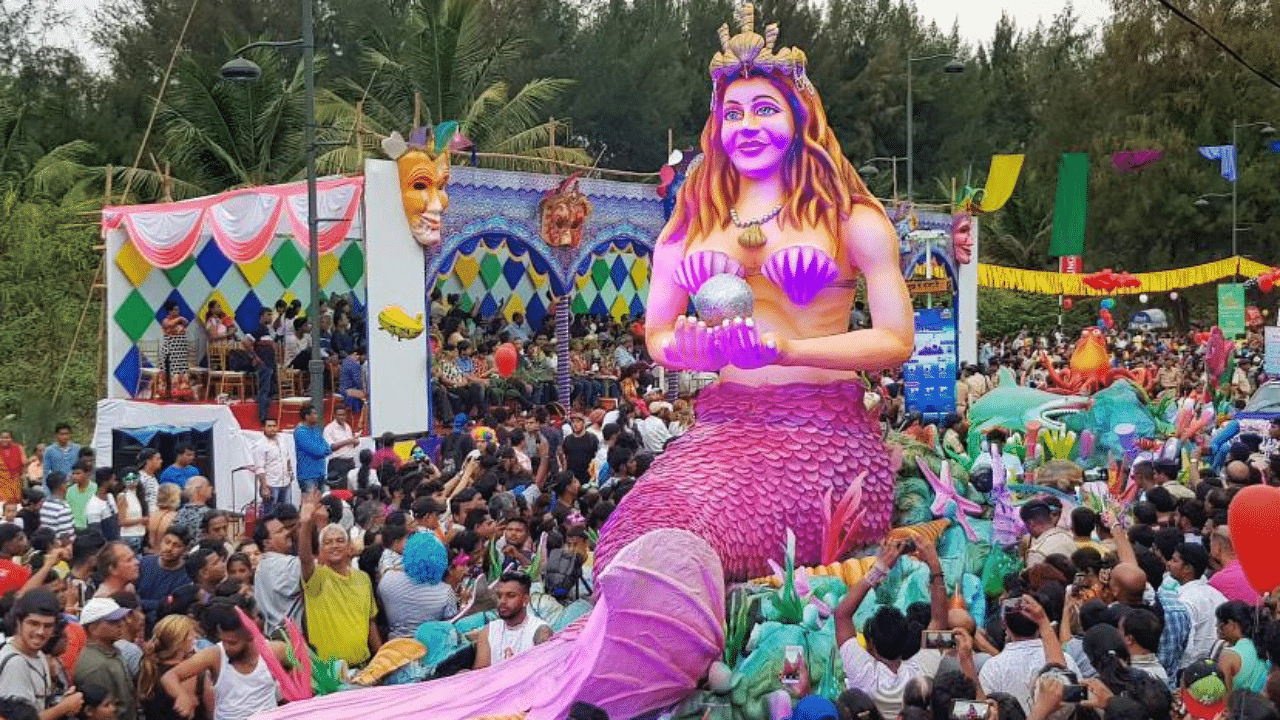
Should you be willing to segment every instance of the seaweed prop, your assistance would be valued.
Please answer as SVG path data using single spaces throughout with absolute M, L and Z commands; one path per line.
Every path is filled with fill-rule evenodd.
M 742 652 L 747 637 L 753 625 L 751 615 L 752 606 L 757 600 L 759 596 L 747 590 L 737 590 L 729 594 L 726 616 L 725 643 L 723 658 L 726 665 L 731 668 L 735 666 L 738 659 Z
M 857 541 L 857 533 L 853 530 L 860 525 L 866 511 L 861 502 L 863 484 L 868 474 L 864 470 L 853 481 L 846 490 L 838 503 L 832 508 L 832 487 L 827 489 L 821 506 L 823 527 L 821 564 L 828 564 L 836 561 L 852 550 Z M 793 565 L 794 547 L 794 536 L 788 531 L 790 554 L 788 558 L 789 568 Z
M 778 613 L 779 621 L 788 624 L 799 624 L 803 622 L 805 605 L 796 587 L 795 565 L 796 539 L 793 531 L 788 527 L 786 536 L 785 557 L 785 570 L 782 586 L 777 592 L 774 602 L 774 606 Z M 861 484 L 859 479 L 855 484 Z

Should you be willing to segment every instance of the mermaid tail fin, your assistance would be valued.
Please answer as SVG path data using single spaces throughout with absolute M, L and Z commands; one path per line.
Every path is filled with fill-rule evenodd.
M 694 690 L 723 648 L 724 582 L 719 558 L 705 541 L 688 531 L 665 529 L 647 533 L 621 549 L 598 579 L 597 605 L 583 622 L 574 624 L 541 645 L 495 667 L 421 684 L 342 692 L 286 706 L 260 716 L 264 720 L 389 720 L 422 714 L 436 720 L 457 720 L 524 713 L 527 720 L 561 720 L 575 700 L 599 705 L 612 717 L 632 717 L 677 703 Z

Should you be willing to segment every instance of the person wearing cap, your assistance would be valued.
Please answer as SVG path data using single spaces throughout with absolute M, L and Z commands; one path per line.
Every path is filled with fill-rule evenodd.
M 73 688 L 68 688 L 56 703 L 53 696 L 55 689 L 48 659 L 43 650 L 53 633 L 58 617 L 62 612 L 61 603 L 53 593 L 39 587 L 17 598 L 12 611 L 13 634 L 0 650 L 0 697 L 14 697 L 28 702 L 38 711 L 40 720 L 52 720 L 75 717 L 82 705 L 83 697 Z
M 672 436 L 668 426 L 672 409 L 671 404 L 664 401 L 656 401 L 647 406 L 647 415 L 642 411 L 638 412 L 643 419 L 637 424 L 637 429 L 645 449 L 656 454 L 662 452 L 667 442 Z M 636 403 L 638 411 L 644 405 L 638 400 Z
M 115 643 L 124 636 L 125 626 L 130 610 L 122 607 L 113 599 L 102 597 L 95 597 L 85 604 L 81 612 L 80 621 L 87 634 L 87 643 L 75 665 L 74 679 L 76 686 L 97 685 L 110 690 L 117 702 L 119 720 L 136 720 L 137 714 L 136 692 L 124 661 Z
M 1208 658 L 1202 658 L 1186 667 L 1182 672 L 1180 698 L 1188 716 L 1197 720 L 1212 720 L 1221 715 L 1225 708 L 1228 694 L 1224 676 L 1218 665 Z
M 1027 566 L 1043 563 L 1051 555 L 1060 554 L 1069 558 L 1077 547 L 1071 532 L 1053 523 L 1053 509 L 1048 501 L 1036 498 L 1023 505 L 1019 512 L 1020 516 L 1030 535 L 1031 541 L 1028 547 L 1026 562 Z
M 1218 606 L 1226 602 L 1225 596 L 1209 584 L 1203 576 L 1207 568 L 1209 559 L 1208 551 L 1200 543 L 1181 543 L 1166 563 L 1166 567 L 1169 577 L 1178 583 L 1177 597 L 1187 608 L 1191 621 L 1191 630 L 1180 664 L 1183 669 L 1198 659 L 1211 656 L 1214 646 L 1218 639 L 1215 613 Z M 1169 589 L 1161 588 L 1160 593 L 1170 593 Z

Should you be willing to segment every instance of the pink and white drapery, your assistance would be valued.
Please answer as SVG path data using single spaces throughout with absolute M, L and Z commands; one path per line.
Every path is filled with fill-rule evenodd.
M 103 208 L 102 224 L 104 232 L 123 226 L 139 252 L 154 266 L 162 269 L 176 266 L 192 253 L 202 235 L 211 234 L 223 254 L 234 263 L 249 262 L 262 256 L 276 234 L 290 234 L 305 253 L 308 243 L 307 187 L 305 183 L 288 184 L 232 191 L 219 195 L 165 204 Z M 363 177 L 322 179 L 317 185 L 317 204 L 319 223 L 318 245 L 321 255 L 330 252 L 347 236 L 358 209 L 363 188 Z

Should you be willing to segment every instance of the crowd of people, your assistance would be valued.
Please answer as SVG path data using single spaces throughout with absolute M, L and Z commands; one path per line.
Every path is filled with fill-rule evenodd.
M 668 403 L 628 325 L 585 317 L 574 321 L 574 392 L 567 410 L 556 400 L 551 363 L 538 364 L 548 338 L 521 319 L 487 324 L 449 310 L 436 318 L 442 378 L 458 370 L 463 384 L 444 383 L 437 444 L 418 444 L 405 461 L 390 434 L 363 450 L 344 406 L 322 427 L 316 410 L 304 407 L 293 454 L 284 451 L 276 421 L 269 417 L 254 455 L 261 501 L 252 518 L 215 509 L 213 487 L 188 446 L 179 447 L 169 462 L 148 448 L 129 467 L 111 468 L 71 440 L 71 427 L 57 426 L 53 442 L 28 455 L 1 431 L 0 589 L 7 623 L 0 658 L 0 716 L 7 718 L 246 718 L 277 705 L 280 690 L 242 616 L 272 639 L 296 622 L 319 658 L 357 670 L 388 640 L 414 637 L 422 624 L 489 611 L 496 617 L 472 632 L 469 652 L 439 670 L 448 674 L 505 662 L 552 635 L 531 599 L 538 592 L 564 605 L 593 595 L 593 542 L 614 508 L 666 446 L 694 423 L 690 397 Z M 1083 506 L 1068 510 L 1052 495 L 1022 504 L 1024 571 L 1007 576 L 982 625 L 950 600 L 934 546 L 886 542 L 875 566 L 832 611 L 847 688 L 834 704 L 811 694 L 806 667 L 788 688 L 797 699 L 794 717 L 910 718 L 1018 720 L 1076 715 L 1122 719 L 1211 718 L 1225 706 L 1231 718 L 1272 719 L 1280 692 L 1280 625 L 1273 621 L 1276 593 L 1261 595 L 1249 585 L 1234 551 L 1226 511 L 1239 488 L 1273 478 L 1269 456 L 1280 435 L 1279 422 L 1264 443 L 1238 437 L 1219 465 L 1208 461 L 1189 485 L 1169 461 L 1136 464 L 1132 472 L 1142 494 L 1126 514 L 1106 518 Z M 1160 364 L 1159 386 L 1177 394 L 1204 380 L 1198 346 L 1175 336 L 1123 338 L 1115 361 Z M 1059 363 L 1070 355 L 1066 337 L 983 343 L 981 368 L 961 371 L 970 401 L 991 388 L 971 379 L 1005 366 L 1027 385 L 1042 383 L 1040 350 Z M 883 607 L 859 626 L 853 618 L 861 602 L 900 562 L 927 567 L 932 601 L 900 610 Z M 867 401 L 878 405 L 885 425 L 906 424 L 897 374 L 885 372 Z M 517 373 L 500 378 L 487 354 L 498 342 L 522 343 Z M 283 642 L 268 645 L 281 663 L 289 662 Z M 945 428 L 963 445 L 964 423 Z M 1240 363 L 1250 387 L 1261 380 Z
M 154 398 L 190 400 L 201 396 L 209 400 L 220 385 L 210 381 L 210 372 L 238 372 L 252 375 L 260 423 L 271 413 L 273 399 L 278 398 L 283 374 L 298 375 L 298 394 L 304 392 L 312 353 L 310 320 L 304 315 L 302 301 L 281 299 L 261 309 L 255 327 L 240 327 L 235 318 L 216 299 L 208 301 L 198 330 L 192 330 L 176 301 L 165 302 L 159 356 L 150 360 L 160 372 L 149 391 Z M 364 362 L 367 345 L 367 320 L 356 311 L 349 297 L 335 293 L 322 300 L 319 324 L 320 357 L 325 363 L 325 390 L 341 395 L 345 404 L 358 416 L 363 411 L 367 382 Z

